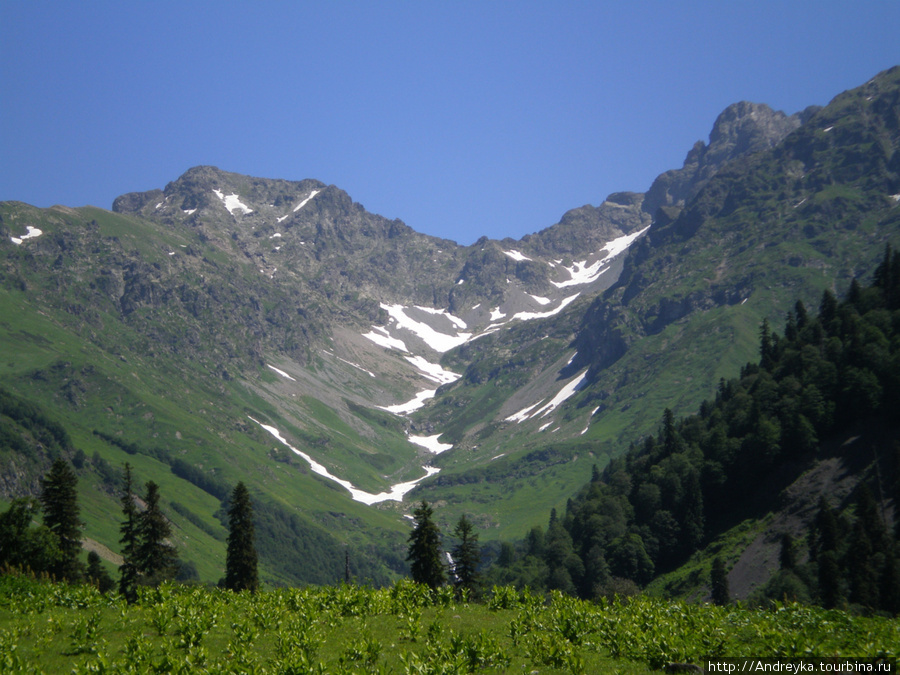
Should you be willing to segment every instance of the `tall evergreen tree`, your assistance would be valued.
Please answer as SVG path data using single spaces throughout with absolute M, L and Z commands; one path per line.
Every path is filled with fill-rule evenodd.
M 413 513 L 415 526 L 408 539 L 408 554 L 406 560 L 410 563 L 411 573 L 413 581 L 427 585 L 433 589 L 445 583 L 445 573 L 441 558 L 441 536 L 438 527 L 432 520 L 433 510 L 424 499 L 421 504 Z
M 255 530 L 253 520 L 253 509 L 249 492 L 243 482 L 238 482 L 231 495 L 231 503 L 228 511 L 229 523 L 229 534 L 227 542 L 226 569 L 224 584 L 226 588 L 235 591 L 247 590 L 254 592 L 259 588 L 258 571 L 258 558 L 255 546 Z
M 685 485 L 685 491 L 680 510 L 681 522 L 681 530 L 684 537 L 684 543 L 689 554 L 701 546 L 705 535 L 705 521 L 702 491 L 700 483 L 699 472 L 692 468 L 688 473 Z
M 168 520 L 162 512 L 159 504 L 160 498 L 158 485 L 152 481 L 146 482 L 145 509 L 140 515 L 138 521 L 138 567 L 145 583 L 156 585 L 165 580 L 174 578 L 178 567 L 178 557 L 176 549 L 165 540 L 172 535 Z
M 796 551 L 793 537 L 788 533 L 782 533 L 779 557 L 780 569 L 785 570 L 793 570 L 797 567 Z
M 713 560 L 710 579 L 711 583 L 712 597 L 714 604 L 724 606 L 730 603 L 730 594 L 728 582 L 727 573 L 723 559 L 718 556 Z
M 819 555 L 817 561 L 820 603 L 827 609 L 839 607 L 844 604 L 844 596 L 840 565 L 837 554 L 834 550 L 824 550 Z
M 59 560 L 53 565 L 51 572 L 59 579 L 76 581 L 83 577 L 83 567 L 78 558 L 81 548 L 81 540 L 82 524 L 79 519 L 79 508 L 77 500 L 77 477 L 71 466 L 61 457 L 54 461 L 49 472 L 42 480 L 42 490 L 40 498 L 42 505 L 44 523 L 56 537 L 60 554 Z
M 451 551 L 455 579 L 454 584 L 457 590 L 466 589 L 472 598 L 478 595 L 479 580 L 478 568 L 480 560 L 480 550 L 478 544 L 478 536 L 472 524 L 465 515 L 462 515 L 453 531 L 459 542 Z
M 120 567 L 119 592 L 129 604 L 134 603 L 137 599 L 137 586 L 139 574 L 138 561 L 138 513 L 134 499 L 131 467 L 129 463 L 125 463 L 124 487 L 121 499 L 122 508 L 124 519 L 120 527 L 123 563 Z

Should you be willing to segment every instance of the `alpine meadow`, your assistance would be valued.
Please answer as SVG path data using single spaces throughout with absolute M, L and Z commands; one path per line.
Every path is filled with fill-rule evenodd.
M 845 657 L 895 664 L 900 648 L 900 134 L 900 65 L 820 106 L 789 114 L 743 101 L 726 108 L 678 167 L 660 174 L 644 193 L 619 192 L 564 213 L 558 223 L 517 240 L 482 238 L 468 246 L 418 233 L 401 221 L 372 214 L 336 185 L 245 176 L 210 166 L 193 167 L 161 189 L 120 195 L 109 209 L 0 202 L 0 664 L 1 672 L 316 673 L 697 672 L 705 659 L 732 657 Z

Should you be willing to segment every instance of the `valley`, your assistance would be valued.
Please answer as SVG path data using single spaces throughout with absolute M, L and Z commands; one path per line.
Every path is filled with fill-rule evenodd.
M 683 166 L 660 175 L 645 193 L 616 193 L 563 214 L 558 223 L 517 240 L 483 238 L 468 246 L 418 233 L 402 222 L 371 214 L 338 187 L 314 180 L 292 181 L 243 176 L 207 166 L 194 167 L 161 189 L 121 195 L 108 210 L 90 206 L 40 209 L 18 202 L 0 203 L 0 388 L 38 407 L 65 428 L 80 455 L 79 480 L 87 538 L 114 552 L 118 541 L 117 471 L 128 460 L 140 481 L 159 483 L 182 559 L 193 562 L 202 581 L 216 582 L 223 566 L 222 495 L 243 479 L 261 506 L 262 575 L 268 585 L 333 583 L 342 578 L 347 552 L 354 577 L 383 586 L 404 573 L 408 514 L 422 498 L 433 504 L 438 525 L 446 532 L 465 513 L 490 549 L 524 537 L 617 457 L 658 430 L 664 409 L 688 416 L 758 354 L 760 323 L 779 325 L 798 299 L 814 308 L 826 290 L 843 296 L 854 278 L 867 279 L 900 231 L 900 69 L 894 67 L 827 105 L 789 116 L 757 104 L 734 104 L 716 120 L 709 140 L 689 150 Z M 52 452 L 24 426 L 7 422 L 29 450 L 0 449 L 2 500 L 35 493 Z

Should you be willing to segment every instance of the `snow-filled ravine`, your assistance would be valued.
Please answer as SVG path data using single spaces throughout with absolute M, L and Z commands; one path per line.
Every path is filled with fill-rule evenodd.
M 385 501 L 399 501 L 421 481 L 439 472 L 440 469 L 427 465 L 422 467 L 426 474 L 415 480 L 396 484 L 388 491 L 375 494 L 358 489 L 353 484 L 330 473 L 327 468 L 317 462 L 310 456 L 291 445 L 276 427 L 264 424 L 253 418 L 248 416 L 250 420 L 257 424 L 284 445 L 307 462 L 313 472 L 330 480 L 340 485 L 348 490 L 353 500 L 369 505 Z M 436 454 L 452 447 L 438 443 L 434 437 L 409 437 L 411 441 L 425 447 Z
M 383 348 L 400 352 L 427 378 L 439 385 L 455 382 L 461 375 L 444 369 L 438 364 L 429 362 L 424 356 L 416 354 L 411 345 L 424 343 L 429 351 L 441 354 L 468 342 L 494 333 L 516 321 L 525 321 L 548 318 L 560 313 L 580 296 L 581 291 L 554 300 L 525 293 L 537 305 L 548 308 L 540 311 L 520 311 L 510 314 L 499 307 L 490 309 L 488 322 L 477 329 L 469 326 L 465 321 L 446 310 L 417 306 L 390 305 L 383 303 L 379 306 L 388 313 L 389 319 L 385 326 L 374 326 L 363 336 Z M 597 259 L 589 264 L 590 257 L 565 268 L 558 260 L 552 264 L 570 276 L 567 280 L 550 282 L 559 289 L 592 284 L 611 268 L 612 261 L 627 250 L 636 240 L 648 230 L 649 226 L 640 231 L 611 240 L 596 253 Z M 407 415 L 424 406 L 427 401 L 435 396 L 437 388 L 420 390 L 410 401 L 380 408 L 399 415 Z M 520 261 L 533 259 L 516 250 L 502 251 L 513 260 Z M 550 406 L 548 412 L 577 391 L 564 388 L 558 396 L 565 396 L 562 400 Z M 539 412 L 546 414 L 542 407 Z

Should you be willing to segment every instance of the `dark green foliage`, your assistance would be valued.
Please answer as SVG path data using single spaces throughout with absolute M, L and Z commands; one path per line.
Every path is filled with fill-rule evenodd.
M 41 408 L 0 387 L 0 422 L 5 417 L 19 426 L 28 430 L 36 442 L 48 450 L 53 457 L 63 451 L 71 451 L 73 447 L 69 435 L 61 424 L 48 417 Z M 0 427 L 0 447 L 10 447 L 15 450 L 28 453 L 31 449 L 21 442 L 21 436 L 15 432 L 14 426 L 3 423 Z
M 55 568 L 60 556 L 57 537 L 45 526 L 32 527 L 32 521 L 38 509 L 38 503 L 31 498 L 14 499 L 8 510 L 0 514 L 0 569 L 7 567 L 15 567 L 21 569 L 29 569 L 36 573 L 48 572 Z
M 718 556 L 713 561 L 710 576 L 710 580 L 711 592 L 713 603 L 720 606 L 724 606 L 730 603 L 730 594 L 727 573 L 723 559 Z
M 311 523 L 294 512 L 275 502 L 258 501 L 253 504 L 253 519 L 258 557 L 267 570 L 279 573 L 282 577 L 298 579 L 305 583 L 324 584 L 338 584 L 345 576 L 345 545 L 325 528 Z M 378 560 L 387 560 L 397 572 L 407 569 L 401 555 L 394 552 L 402 540 L 398 537 L 392 540 L 387 539 L 379 549 L 350 547 L 352 576 L 380 586 L 389 583 L 389 578 L 378 566 Z M 224 510 L 220 515 L 223 526 L 228 527 L 228 514 Z
M 89 551 L 87 558 L 87 566 L 86 575 L 89 580 L 97 586 L 98 590 L 102 593 L 106 593 L 112 590 L 116 585 L 110 575 L 102 565 L 100 557 L 95 551 Z
M 872 287 L 858 285 L 850 298 L 840 303 L 830 291 L 823 294 L 818 316 L 811 316 L 799 301 L 787 316 L 784 338 L 773 332 L 766 321 L 760 328 L 760 364 L 746 364 L 739 379 L 721 380 L 716 398 L 703 404 L 700 414 L 676 421 L 670 409 L 664 411 L 658 434 L 633 445 L 623 458 L 614 459 L 568 503 L 564 517 L 553 513 L 548 531 L 532 530 L 524 543 L 526 557 L 539 558 L 547 569 L 537 588 L 575 589 L 583 597 L 593 597 L 610 578 L 623 577 L 644 585 L 656 574 L 674 570 L 711 539 L 748 518 L 777 507 L 777 494 L 822 454 L 821 442 L 862 423 L 880 423 L 895 439 L 900 388 L 900 310 L 891 308 L 895 275 L 900 276 L 900 259 L 888 249 Z M 799 561 L 792 539 L 785 537 L 780 556 L 782 572 L 764 592 L 817 600 L 832 608 L 848 602 L 870 609 L 889 609 L 896 604 L 895 540 L 871 491 L 863 484 L 858 491 L 853 519 L 837 512 L 823 497 L 809 535 L 809 563 Z
M 171 458 L 169 463 L 173 474 L 190 482 L 201 489 L 220 500 L 227 499 L 229 492 L 228 484 L 204 472 L 200 469 L 179 458 Z
M 433 510 L 424 499 L 414 513 L 415 526 L 408 539 L 408 551 L 407 560 L 410 564 L 411 577 L 415 582 L 427 585 L 432 588 L 437 588 L 445 583 L 445 574 L 441 548 L 441 535 L 439 529 L 432 519 Z
M 177 551 L 167 540 L 171 535 L 171 529 L 168 520 L 161 511 L 159 489 L 155 481 L 146 482 L 145 509 L 139 516 L 137 531 L 138 538 L 137 563 L 142 583 L 153 585 L 174 577 L 178 568 L 178 558 Z
M 69 463 L 58 457 L 42 481 L 42 489 L 40 500 L 42 505 L 44 525 L 51 531 L 56 538 L 60 555 L 59 559 L 50 570 L 57 578 L 69 581 L 77 581 L 83 576 L 83 569 L 78 557 L 81 550 L 81 533 L 83 525 L 79 519 L 79 508 L 77 498 L 77 478 Z
M 797 564 L 796 553 L 794 541 L 790 534 L 784 533 L 782 536 L 779 557 L 780 569 L 785 570 L 794 570 Z
M 480 551 L 478 543 L 478 536 L 470 520 L 464 514 L 458 521 L 453 533 L 458 540 L 457 544 L 452 548 L 451 555 L 453 562 L 453 584 L 458 589 L 467 589 L 470 598 L 474 598 L 478 596 L 480 584 L 480 576 L 478 570 L 480 563 Z
M 224 583 L 225 587 L 234 591 L 248 590 L 254 592 L 259 588 L 258 571 L 258 560 L 255 544 L 255 533 L 253 519 L 253 507 L 249 492 L 243 482 L 238 482 L 231 495 L 231 503 L 228 513 L 229 530 Z
M 139 575 L 138 556 L 138 513 L 134 499 L 131 468 L 130 464 L 126 463 L 124 469 L 124 485 L 121 497 L 123 516 L 123 521 L 120 527 L 123 563 L 120 567 L 119 592 L 129 604 L 137 601 L 137 584 Z

